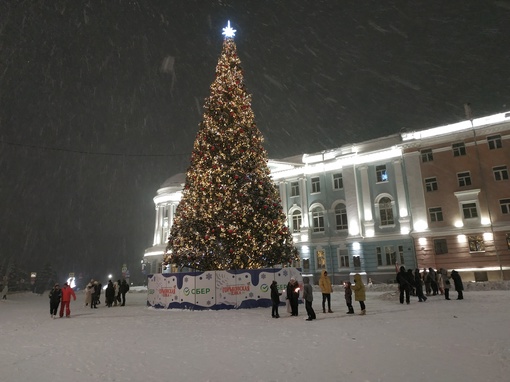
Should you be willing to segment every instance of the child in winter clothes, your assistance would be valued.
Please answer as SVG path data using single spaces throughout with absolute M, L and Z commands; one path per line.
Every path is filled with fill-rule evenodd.
M 352 293 L 351 284 L 348 280 L 347 282 L 344 282 L 346 304 L 349 310 L 347 313 L 348 314 L 354 314 L 354 312 L 352 304 Z
M 351 288 L 354 292 L 355 296 L 355 300 L 359 302 L 361 310 L 361 311 L 360 315 L 365 315 L 366 313 L 365 303 L 364 302 L 366 298 L 365 293 L 365 287 L 360 274 L 358 274 L 358 273 L 354 275 L 354 285 L 351 286 Z
M 56 318 L 57 316 L 57 312 L 61 299 L 62 295 L 60 287 L 58 283 L 57 282 L 49 293 L 50 305 L 50 312 L 51 318 Z

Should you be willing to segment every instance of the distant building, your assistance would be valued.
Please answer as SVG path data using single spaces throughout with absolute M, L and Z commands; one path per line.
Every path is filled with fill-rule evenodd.
M 510 112 L 419 131 L 403 133 L 279 161 L 269 160 L 273 180 L 279 189 L 283 207 L 301 259 L 299 267 L 316 282 L 324 268 L 337 284 L 358 272 L 374 282 L 394 282 L 397 267 L 403 265 L 409 269 L 434 267 L 460 271 L 464 281 L 510 279 L 510 182 L 508 172 L 510 161 Z M 156 210 L 154 245 L 145 251 L 143 263 L 148 273 L 171 272 L 177 269 L 162 269 L 162 261 L 167 239 L 185 179 L 185 173 L 170 178 L 162 185 L 154 199 Z

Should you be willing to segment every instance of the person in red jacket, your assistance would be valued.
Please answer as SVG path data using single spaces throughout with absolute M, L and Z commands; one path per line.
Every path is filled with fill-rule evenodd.
M 63 317 L 64 311 L 64 306 L 66 310 L 66 317 L 70 317 L 70 306 L 71 296 L 73 297 L 74 301 L 76 300 L 76 296 L 74 290 L 69 286 L 67 282 L 63 284 L 62 293 L 62 303 L 60 309 L 60 317 Z

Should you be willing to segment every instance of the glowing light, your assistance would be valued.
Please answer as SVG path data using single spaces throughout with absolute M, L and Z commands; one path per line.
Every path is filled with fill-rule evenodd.
M 487 217 L 483 217 L 481 220 L 481 224 L 484 225 L 490 225 L 491 223 L 490 219 Z
M 67 280 L 68 285 L 72 288 L 75 288 L 76 287 L 75 278 L 73 277 L 69 277 Z
M 227 38 L 233 38 L 235 35 L 236 30 L 232 28 L 231 29 L 230 22 L 229 20 L 228 23 L 227 27 L 223 28 L 223 32 L 222 34 Z
M 483 234 L 483 239 L 489 241 L 489 240 L 492 241 L 493 239 L 493 234 L 490 232 L 486 232 L 484 233 Z
M 408 216 L 408 212 L 407 208 L 403 207 L 401 208 L 400 209 L 400 217 L 406 217 Z
M 359 242 L 353 242 L 352 246 L 353 250 L 357 250 L 356 251 L 361 249 L 361 246 Z
M 458 228 L 460 228 L 464 226 L 463 222 L 461 220 L 457 220 L 456 222 L 455 220 L 454 226 Z
M 427 244 L 427 239 L 423 237 L 420 237 L 418 240 L 419 245 L 423 246 Z
M 466 235 L 458 235 L 457 237 L 457 241 L 460 243 L 464 243 L 467 242 L 467 238 Z
M 374 237 L 375 233 L 376 232 L 372 229 L 367 229 L 366 232 L 366 236 L 369 237 Z
M 404 228 L 401 228 L 400 232 L 402 233 L 400 234 L 407 235 L 410 231 L 411 230 L 407 227 L 403 227 Z
M 415 220 L 414 227 L 415 231 L 422 232 L 420 231 L 425 231 L 428 227 L 428 225 L 426 221 L 424 220 L 417 220 L 416 222 Z

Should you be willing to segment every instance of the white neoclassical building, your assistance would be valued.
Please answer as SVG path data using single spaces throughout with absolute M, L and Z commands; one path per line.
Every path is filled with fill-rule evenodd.
M 286 213 L 288 225 L 300 254 L 299 267 L 316 282 L 322 270 L 326 269 L 336 285 L 358 273 L 375 282 L 390 282 L 394 280 L 396 267 L 403 265 L 408 269 L 433 267 L 459 270 L 464 280 L 510 279 L 510 182 L 508 170 L 510 163 L 510 112 L 418 131 L 405 132 L 338 148 L 269 162 L 272 178 L 279 191 L 283 209 Z M 156 217 L 153 247 L 146 249 L 142 263 L 148 273 L 172 272 L 176 269 L 162 269 L 163 254 L 186 175 L 178 174 L 165 181 L 154 198 Z

